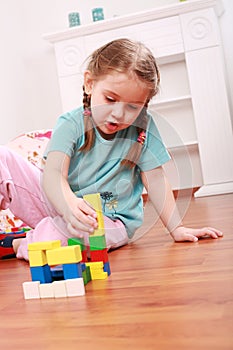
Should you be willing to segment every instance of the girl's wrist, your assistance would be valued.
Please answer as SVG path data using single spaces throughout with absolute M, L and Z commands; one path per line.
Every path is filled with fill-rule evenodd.
M 169 233 L 173 236 L 174 233 L 175 235 L 176 230 L 184 227 L 183 223 L 180 223 L 180 224 L 176 226 L 176 227 L 171 229 L 170 231 L 169 229 Z

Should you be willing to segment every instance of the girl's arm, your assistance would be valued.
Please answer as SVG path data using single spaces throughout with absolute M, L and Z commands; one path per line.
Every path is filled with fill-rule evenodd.
M 161 166 L 157 168 L 146 172 L 141 173 L 143 183 L 148 193 L 148 196 L 159 215 L 163 223 L 170 233 L 173 238 L 175 242 L 188 241 L 196 242 L 198 238 L 207 235 L 213 238 L 217 238 L 222 236 L 222 232 L 210 227 L 200 228 L 202 229 L 196 229 L 188 228 L 183 226 L 182 219 L 178 211 L 171 187 Z
M 64 219 L 68 223 L 67 227 L 70 233 L 75 235 L 79 235 L 78 231 L 82 230 L 88 232 L 93 232 L 96 227 L 97 229 L 96 212 L 81 198 L 77 198 L 75 194 L 72 191 L 68 183 L 68 171 L 70 163 L 70 157 L 61 152 L 50 152 L 47 157 L 42 178 L 42 186 L 47 197 L 57 211 Z

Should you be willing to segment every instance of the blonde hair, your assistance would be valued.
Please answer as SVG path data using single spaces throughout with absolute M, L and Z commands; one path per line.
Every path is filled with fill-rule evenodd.
M 151 51 L 150 51 L 143 43 L 124 38 L 111 41 L 93 52 L 89 59 L 87 68 L 91 73 L 94 79 L 97 79 L 108 74 L 112 71 L 116 71 L 122 73 L 133 73 L 143 83 L 145 83 L 149 92 L 149 95 L 144 107 L 136 120 L 140 120 L 140 126 L 135 126 L 137 129 L 139 137 L 134 142 L 124 160 L 120 163 L 131 168 L 135 166 L 140 156 L 145 139 L 144 135 L 142 140 L 142 132 L 145 132 L 147 127 L 147 109 L 150 99 L 157 94 L 160 81 L 160 73 L 155 59 Z M 85 127 L 85 141 L 83 145 L 80 149 L 82 151 L 87 151 L 91 149 L 94 143 L 95 135 L 91 119 L 91 96 L 85 93 L 84 87 L 83 90 L 84 123 Z

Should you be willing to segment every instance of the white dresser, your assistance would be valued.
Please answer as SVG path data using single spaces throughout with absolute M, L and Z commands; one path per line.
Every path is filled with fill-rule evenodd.
M 46 35 L 43 37 L 54 45 L 55 50 L 63 110 L 68 111 L 82 104 L 83 71 L 85 67 L 85 59 L 94 49 L 111 40 L 122 37 L 126 37 L 142 41 L 152 50 L 159 64 L 162 76 L 160 93 L 151 102 L 149 109 L 153 114 L 164 141 L 172 156 L 173 161 L 166 165 L 165 169 L 174 189 L 200 187 L 195 196 L 203 196 L 233 192 L 233 138 L 231 121 L 226 89 L 224 65 L 218 21 L 218 17 L 223 13 L 222 1 L 214 0 L 192 0 L 165 7 L 152 9 L 144 12 L 118 17 L 77 27 L 69 28 L 63 31 Z

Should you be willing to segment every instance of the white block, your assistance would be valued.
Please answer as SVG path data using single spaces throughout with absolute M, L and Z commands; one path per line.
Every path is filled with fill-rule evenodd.
M 24 282 L 23 285 L 24 298 L 27 299 L 40 299 L 40 289 L 39 291 L 40 282 L 38 281 L 32 281 L 28 282 Z
M 54 295 L 55 298 L 66 297 L 67 297 L 66 284 L 64 280 L 58 280 L 60 281 L 56 281 L 52 282 L 53 289 Z
M 67 295 L 69 297 L 76 296 L 80 296 L 85 295 L 85 289 L 84 285 L 83 278 L 77 278 L 73 279 L 69 279 L 65 280 L 66 285 Z
M 42 298 L 54 298 L 54 292 L 52 283 L 43 283 L 39 285 L 40 297 Z

